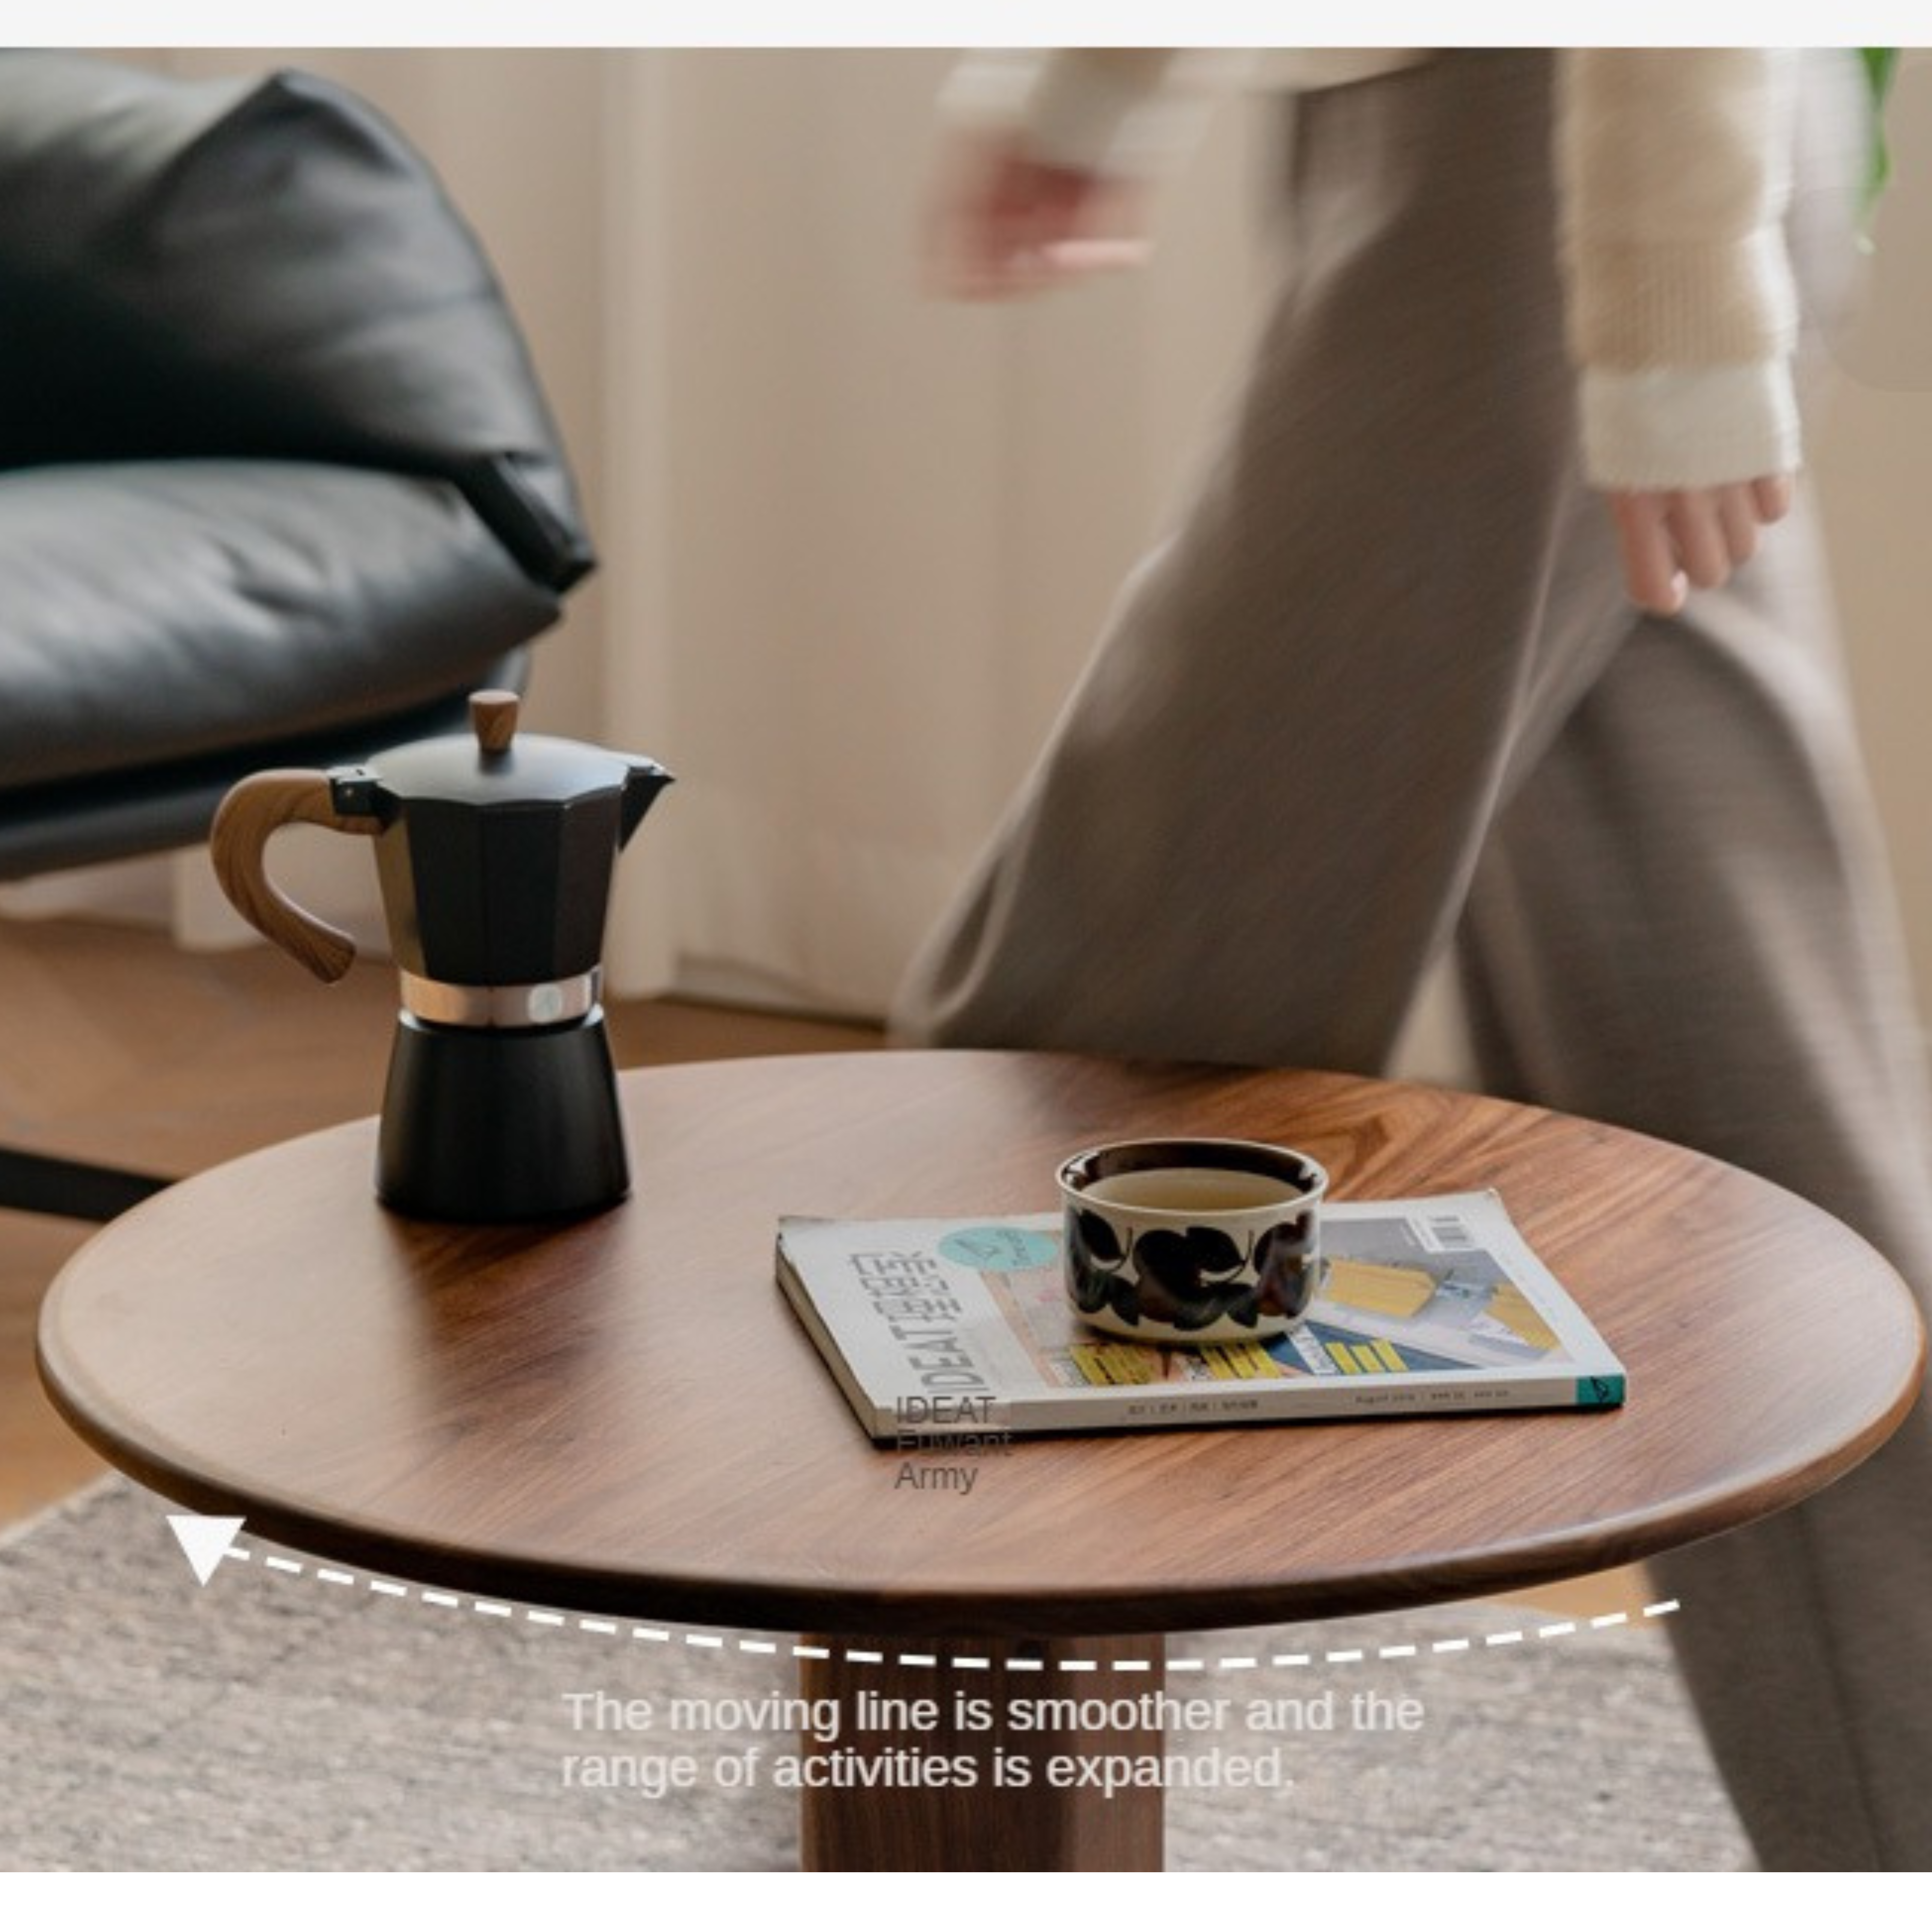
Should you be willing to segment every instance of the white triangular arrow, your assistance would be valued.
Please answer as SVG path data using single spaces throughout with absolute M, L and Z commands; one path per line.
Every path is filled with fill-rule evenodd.
M 200 1583 L 205 1587 L 242 1528 L 244 1519 L 239 1517 L 217 1517 L 194 1514 L 170 1514 L 167 1519 Z

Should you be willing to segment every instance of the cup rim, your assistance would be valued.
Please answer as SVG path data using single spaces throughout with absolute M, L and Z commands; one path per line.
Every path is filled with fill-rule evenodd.
M 1234 1138 L 1168 1136 L 1096 1143 L 1062 1161 L 1056 1177 L 1065 1200 L 1088 1211 L 1126 1213 L 1156 1221 L 1198 1224 L 1256 1215 L 1292 1212 L 1317 1204 L 1324 1196 L 1330 1178 L 1324 1166 L 1311 1156 L 1287 1144 Z M 1210 1172 L 1246 1173 L 1299 1186 L 1281 1198 L 1240 1209 L 1168 1208 L 1133 1206 L 1096 1199 L 1084 1190 L 1094 1182 L 1120 1174 L 1192 1167 Z M 1120 1162 L 1098 1172 L 1093 1169 L 1102 1160 Z M 1292 1181 L 1283 1169 L 1291 1162 L 1299 1171 Z

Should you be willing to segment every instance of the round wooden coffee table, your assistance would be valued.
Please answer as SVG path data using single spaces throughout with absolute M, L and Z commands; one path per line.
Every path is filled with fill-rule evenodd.
M 1614 1564 L 1735 1526 L 1802 1499 L 1862 1460 L 1904 1417 L 1920 1378 L 1923 1338 L 1914 1305 L 1887 1264 L 1838 1222 L 1777 1187 L 1682 1150 L 1579 1120 L 1444 1090 L 1322 1075 L 1120 1064 L 1068 1057 L 959 1052 L 841 1055 L 689 1065 L 624 1076 L 634 1196 L 620 1209 L 566 1226 L 453 1228 L 398 1220 L 373 1199 L 374 1123 L 358 1123 L 270 1149 L 186 1182 L 111 1224 L 74 1259 L 49 1294 L 40 1330 L 43 1376 L 62 1412 L 110 1460 L 168 1497 L 334 1560 L 452 1589 L 583 1612 L 818 1634 L 830 1655 L 805 1666 L 813 1694 L 934 1695 L 935 1668 L 897 1657 L 974 1652 L 997 1684 L 1011 1665 L 1131 1664 L 1158 1686 L 1161 1632 L 1365 1612 L 1515 1587 Z M 869 1442 L 773 1282 L 778 1217 L 1008 1214 L 1052 1208 L 1058 1161 L 1091 1141 L 1159 1131 L 1285 1140 L 1324 1160 L 1342 1198 L 1492 1187 L 1627 1364 L 1631 1394 L 1622 1410 L 1022 1440 L 961 1496 L 901 1486 L 898 1454 Z M 1099 1793 L 1034 1790 L 815 1794 L 806 1804 L 808 1864 L 1136 1867 L 1160 1862 L 1160 1791 Z M 920 1738 L 931 1751 L 1066 1750 L 1065 1737 Z

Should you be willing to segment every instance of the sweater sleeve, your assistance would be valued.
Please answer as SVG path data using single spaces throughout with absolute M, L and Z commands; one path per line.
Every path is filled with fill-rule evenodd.
M 1192 83 L 1197 64 L 1173 49 L 1120 48 L 992 50 L 970 52 L 955 65 L 940 97 L 940 113 L 952 125 L 1023 137 L 1032 157 L 1046 164 L 1096 173 L 1151 175 L 1190 146 L 1206 113 L 1202 88 Z
M 1791 368 L 1797 305 L 1782 230 L 1788 196 L 1795 56 L 1778 50 L 1578 50 L 1564 55 L 1559 81 L 1558 152 L 1570 346 L 1579 368 L 1585 463 L 1592 482 L 1602 488 L 1648 490 L 1713 487 L 1795 470 L 1801 452 Z

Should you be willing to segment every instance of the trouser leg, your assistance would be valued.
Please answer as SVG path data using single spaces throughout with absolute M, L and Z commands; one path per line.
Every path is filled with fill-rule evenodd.
M 1919 1052 L 1889 894 L 1807 530 L 1786 528 L 1730 592 L 1696 598 L 1684 621 L 1642 622 L 1501 817 L 1473 887 L 1462 946 L 1469 1008 L 1486 1085 L 1692 1145 L 1786 1185 L 1863 1232 L 1923 1294 L 1932 1283 L 1932 1223 Z M 1769 1522 L 1656 1560 L 1656 1571 L 1684 1605 L 1671 1625 L 1702 1718 L 1762 1863 L 1786 1869 L 1925 1866 L 1932 1854 L 1932 1422 L 1922 1404 L 1873 1462 L 1814 1501 Z
M 1228 434 L 1182 525 L 1137 577 L 1046 752 L 976 875 L 912 970 L 896 1016 L 902 1034 L 937 1043 L 1016 1044 L 1370 1070 L 1382 1064 L 1428 959 L 1448 938 L 1514 742 L 1557 710 L 1617 608 L 1611 574 L 1569 564 L 1601 514 L 1575 482 L 1572 381 L 1564 358 L 1552 230 L 1547 61 L 1508 54 L 1457 56 L 1302 104 L 1288 159 L 1288 266 Z

